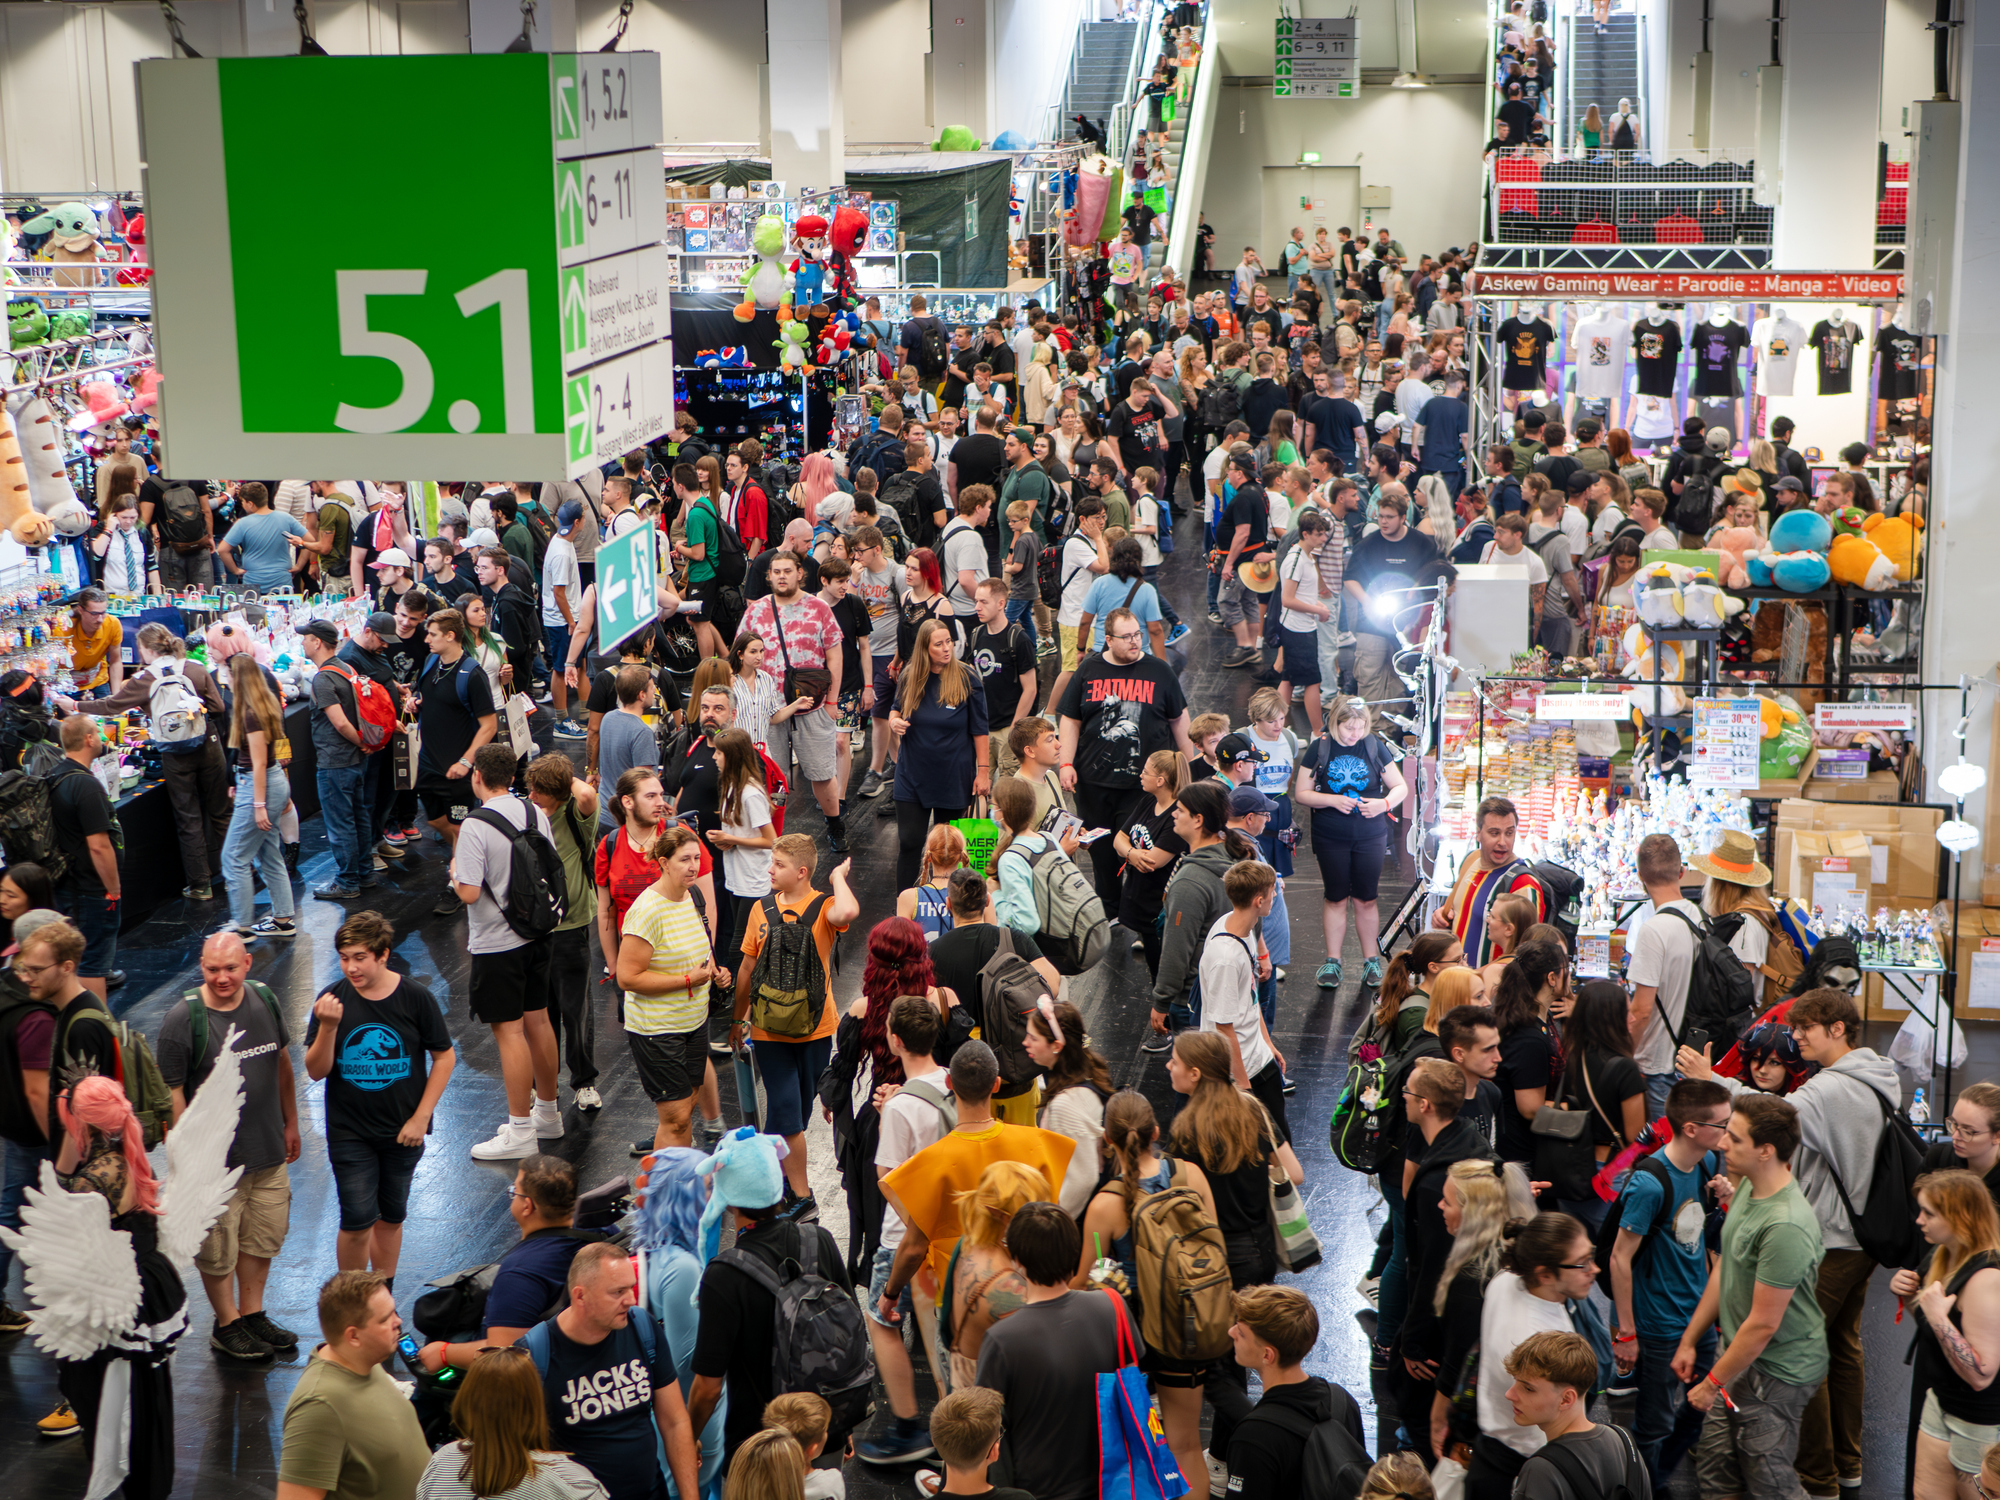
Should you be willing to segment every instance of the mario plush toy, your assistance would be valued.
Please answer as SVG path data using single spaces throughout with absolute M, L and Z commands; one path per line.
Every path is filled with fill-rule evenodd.
M 792 306 L 800 314 L 822 302 L 826 275 L 827 238 L 830 227 L 826 218 L 816 213 L 800 216 L 794 227 L 792 243 L 797 255 L 789 268 L 792 280 Z
M 834 212 L 831 227 L 829 256 L 833 295 L 827 300 L 834 311 L 851 310 L 860 304 L 852 262 L 865 243 L 869 222 L 866 210 L 843 205 Z

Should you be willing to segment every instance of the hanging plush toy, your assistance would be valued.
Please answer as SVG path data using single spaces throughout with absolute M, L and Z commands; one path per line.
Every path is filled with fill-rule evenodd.
M 708 369 L 727 368 L 750 368 L 754 364 L 746 346 L 724 346 L 719 349 L 700 350 L 696 355 L 697 367 Z
M 6 422 L 0 425 L 0 526 L 26 546 L 42 545 L 57 533 L 74 537 L 90 529 L 90 515 L 78 499 L 65 466 L 57 421 L 42 395 L 32 391 L 14 394 L 6 403 Z M 2 374 L 9 361 L 0 360 Z
M 758 310 L 779 310 L 783 304 L 786 288 L 782 257 L 785 246 L 785 231 L 783 220 L 775 215 L 764 215 L 757 220 L 752 233 L 752 246 L 759 258 L 758 263 L 745 277 L 743 284 L 744 300 L 732 310 L 735 321 L 749 323 Z
M 9 347 L 15 349 L 35 346 L 44 343 L 49 336 L 51 324 L 49 316 L 38 299 L 24 298 L 7 302 L 7 315 Z
M 803 368 L 807 364 L 806 343 L 810 335 L 806 325 L 802 320 L 794 319 L 781 325 L 781 336 L 772 342 L 780 351 L 780 362 L 783 367 L 789 369 Z
M 153 270 L 147 263 L 145 214 L 132 215 L 125 225 L 125 237 L 131 253 L 131 263 L 116 274 L 117 284 L 124 286 L 137 286 L 146 284 L 152 278 Z
M 792 243 L 797 254 L 790 267 L 792 307 L 801 311 L 817 306 L 823 301 L 828 247 L 829 222 L 823 215 L 807 214 L 799 218 L 794 227 Z
M 851 206 L 843 206 L 835 210 L 831 224 L 829 262 L 832 295 L 827 299 L 833 310 L 848 310 L 860 305 L 852 260 L 861 250 L 867 235 L 869 220 L 865 210 Z
M 833 364 L 845 356 L 853 337 L 850 330 L 842 321 L 831 321 L 826 326 L 820 341 L 817 356 L 817 363 L 822 366 Z
M 22 225 L 24 233 L 48 235 L 48 259 L 60 265 L 93 265 L 98 261 L 101 229 L 97 216 L 85 203 L 69 202 L 47 211 Z M 55 285 L 85 288 L 97 284 L 95 271 L 71 270 L 56 272 L 52 278 Z

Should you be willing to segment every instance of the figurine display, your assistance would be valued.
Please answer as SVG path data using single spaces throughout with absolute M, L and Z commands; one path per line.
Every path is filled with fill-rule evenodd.
M 1813 905 L 1806 924 L 1815 940 L 1832 935 L 1843 936 L 1853 943 L 1863 969 L 1892 969 L 1943 970 L 1943 960 L 1929 911 L 1898 910 L 1893 919 L 1887 907 L 1878 908 L 1871 919 L 1864 913 L 1844 908 L 1829 912 L 1819 905 Z

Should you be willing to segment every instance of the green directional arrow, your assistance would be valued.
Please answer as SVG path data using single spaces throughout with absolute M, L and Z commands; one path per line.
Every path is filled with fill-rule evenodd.
M 565 354 L 576 353 L 584 348 L 587 337 L 587 301 L 584 284 L 584 270 L 579 267 L 564 271 L 561 297 L 563 350 Z
M 1284 60 L 1279 60 L 1276 65 L 1276 76 L 1280 78 L 1290 78 L 1293 73 L 1291 62 Z
M 1344 81 L 1338 84 L 1338 96 L 1342 98 L 1352 98 L 1356 96 L 1356 85 L 1351 81 Z
M 1284 80 L 1277 80 L 1274 85 L 1275 96 L 1282 98 L 1291 96 L 1291 84 Z
M 1281 58 L 1293 56 L 1293 47 L 1291 43 L 1280 40 L 1276 45 L 1276 55 Z
M 562 163 L 559 172 L 558 197 L 558 217 L 559 249 L 575 249 L 584 243 L 586 206 L 582 182 L 582 164 L 578 162 Z
M 1293 24 L 1289 19 L 1279 18 L 1276 24 L 1276 35 L 1280 38 L 1286 38 L 1293 34 Z
M 565 424 L 569 442 L 570 459 L 573 464 L 589 457 L 592 450 L 593 437 L 590 410 L 590 383 L 588 375 L 580 375 L 565 381 Z

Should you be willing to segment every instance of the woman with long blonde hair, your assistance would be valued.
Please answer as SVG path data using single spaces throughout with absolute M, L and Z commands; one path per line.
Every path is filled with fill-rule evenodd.
M 751 1434 L 731 1457 L 722 1492 L 723 1500 L 804 1500 L 804 1483 L 808 1464 L 796 1437 L 782 1428 L 765 1428 Z
M 954 1390 L 975 1385 L 978 1353 L 991 1326 L 1020 1308 L 1028 1286 L 1005 1248 L 1005 1232 L 1015 1213 L 1030 1202 L 1054 1202 L 1056 1189 L 1042 1170 L 1011 1160 L 987 1165 L 974 1187 L 958 1196 L 957 1206 L 962 1235 L 942 1296 L 949 1320 L 944 1330 L 950 1346 L 950 1377 Z
M 525 1347 L 485 1349 L 466 1370 L 462 1385 L 451 1405 L 452 1422 L 462 1437 L 434 1452 L 417 1486 L 417 1500 L 450 1500 L 467 1493 L 479 1500 L 599 1500 L 607 1493 L 602 1482 L 568 1455 L 552 1450 L 541 1378 Z
M 1598 151 L 1603 137 L 1603 125 L 1601 112 L 1597 103 L 1593 102 L 1587 106 L 1577 131 L 1577 143 L 1579 152 L 1586 155 Z
M 1948 1170 L 1923 1174 L 1915 1181 L 1918 1226 L 1932 1249 L 1923 1271 L 1899 1270 L 1891 1280 L 1892 1292 L 1916 1308 L 1914 1388 L 1927 1390 L 1916 1436 L 1912 1491 L 1918 1500 L 1963 1500 L 2000 1423 L 2000 1390 L 1994 1387 L 2000 1366 L 2000 1222 L 1983 1179 L 1970 1171 Z
M 1143 1327 L 1148 1290 L 1139 1279 L 1132 1233 L 1132 1217 L 1141 1197 L 1174 1187 L 1194 1190 L 1212 1220 L 1217 1206 L 1205 1175 L 1191 1161 L 1167 1158 L 1158 1148 L 1159 1127 L 1151 1103 L 1133 1090 L 1115 1092 L 1103 1108 L 1104 1156 L 1114 1178 L 1090 1198 L 1082 1222 L 1082 1250 L 1073 1288 L 1087 1288 L 1091 1269 L 1100 1256 L 1117 1262 L 1125 1274 L 1134 1329 Z M 1185 1472 L 1201 1473 L 1199 1422 L 1206 1372 L 1205 1363 L 1173 1358 L 1156 1349 L 1148 1349 L 1147 1366 L 1159 1401 L 1167 1443 Z
M 1041 928 L 1033 888 L 1032 861 L 1049 846 L 1049 838 L 1034 828 L 1036 803 L 1033 787 L 1019 776 L 1002 778 L 994 787 L 991 810 L 1002 829 L 987 873 L 997 884 L 996 914 L 1000 925 L 1032 937 Z
M 281 705 L 254 655 L 246 651 L 231 657 L 232 709 L 229 744 L 237 753 L 236 799 L 222 853 L 223 872 L 229 892 L 233 930 L 245 940 L 261 937 L 292 938 L 296 932 L 290 874 L 286 866 L 279 818 L 291 799 L 287 770 L 290 754 Z M 256 922 L 253 868 L 260 870 L 272 901 L 271 917 Z
M 918 625 L 887 725 L 899 745 L 893 793 L 898 831 L 897 890 L 914 886 L 931 823 L 947 824 L 963 816 L 969 804 L 990 790 L 990 750 L 986 701 L 980 677 L 958 656 L 951 628 L 934 618 Z

